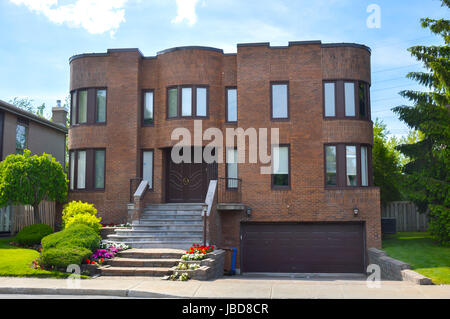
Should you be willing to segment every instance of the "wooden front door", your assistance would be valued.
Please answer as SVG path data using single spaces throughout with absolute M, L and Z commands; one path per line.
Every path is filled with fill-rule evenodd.
M 191 163 L 174 163 L 171 158 L 170 154 L 171 150 L 169 149 L 166 154 L 167 164 L 167 184 L 166 201 L 170 203 L 204 203 L 210 179 L 217 178 L 217 164 L 197 163 L 193 163 L 193 149 Z

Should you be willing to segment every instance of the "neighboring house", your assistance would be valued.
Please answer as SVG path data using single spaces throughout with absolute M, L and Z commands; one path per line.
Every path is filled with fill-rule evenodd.
M 356 44 L 323 44 L 319 41 L 290 42 L 287 47 L 271 47 L 268 43 L 238 44 L 237 54 L 225 54 L 219 49 L 204 47 L 177 47 L 160 52 L 154 57 L 144 57 L 138 49 L 111 49 L 104 53 L 74 55 L 70 60 L 72 105 L 69 135 L 70 165 L 70 185 L 69 200 L 83 200 L 95 204 L 105 223 L 121 223 L 127 220 L 127 206 L 136 187 L 132 183 L 143 178 L 149 182 L 149 191 L 145 193 L 145 204 L 178 203 L 172 206 L 151 206 L 161 208 L 161 214 L 135 227 L 128 241 L 143 247 L 172 246 L 180 243 L 172 232 L 179 227 L 179 232 L 190 227 L 187 222 L 172 223 L 171 228 L 163 225 L 177 214 L 182 215 L 187 203 L 203 203 L 211 180 L 218 180 L 218 195 L 207 224 L 207 237 L 209 242 L 222 247 L 238 248 L 237 268 L 244 272 L 365 272 L 367 247 L 381 247 L 379 188 L 373 186 L 371 155 L 373 139 L 369 92 L 371 80 L 369 47 Z M 278 165 L 272 175 L 260 175 L 261 163 L 173 163 L 170 149 L 178 142 L 170 139 L 175 128 L 187 128 L 194 137 L 194 120 L 202 120 L 203 130 L 217 127 L 225 133 L 226 128 L 279 128 L 280 146 L 271 152 Z M 142 226 L 165 231 L 142 234 L 134 231 Z M 227 150 L 227 158 L 236 158 L 236 150 Z M 205 147 L 210 141 L 202 141 Z
M 32 154 L 42 155 L 44 153 L 51 154 L 65 169 L 65 155 L 67 128 L 65 127 L 66 123 L 67 111 L 61 107 L 54 107 L 52 110 L 52 122 L 4 101 L 0 100 L 0 160 L 4 160 L 8 155 L 13 154 L 22 153 L 24 149 L 29 149 Z M 12 222 L 11 207 L 1 209 L 0 218 L 0 232 L 10 232 Z

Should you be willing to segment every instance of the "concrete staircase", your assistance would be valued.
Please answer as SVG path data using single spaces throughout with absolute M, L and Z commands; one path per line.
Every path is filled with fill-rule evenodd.
M 102 276 L 154 276 L 161 277 L 171 274 L 170 268 L 177 265 L 180 260 L 180 258 L 185 252 L 185 250 L 171 249 L 131 249 L 120 252 L 117 256 L 112 259 L 105 261 L 104 265 L 100 268 Z
M 122 242 L 134 248 L 170 248 L 186 250 L 194 243 L 201 243 L 203 239 L 203 219 L 202 214 L 203 204 L 199 203 L 186 203 L 184 204 L 155 204 L 147 206 L 144 211 L 139 222 L 126 229 L 116 229 L 116 233 L 112 235 L 108 235 L 108 239 L 118 242 Z

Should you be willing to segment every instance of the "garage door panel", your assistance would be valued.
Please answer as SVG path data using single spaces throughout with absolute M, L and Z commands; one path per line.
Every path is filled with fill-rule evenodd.
M 244 272 L 363 272 L 364 262 L 364 252 L 363 229 L 362 224 L 337 223 L 333 224 L 242 224 L 242 267 Z

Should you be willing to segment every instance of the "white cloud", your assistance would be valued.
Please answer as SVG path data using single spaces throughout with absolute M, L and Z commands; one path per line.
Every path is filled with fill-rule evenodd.
M 128 0 L 75 0 L 68 4 L 58 4 L 58 0 L 9 0 L 16 5 L 25 5 L 28 9 L 37 13 L 45 15 L 51 22 L 59 24 L 65 23 L 70 27 L 79 28 L 83 28 L 92 34 L 102 34 L 109 31 L 112 37 L 117 30 L 121 23 L 125 21 L 124 17 L 125 13 L 124 6 Z
M 194 25 L 197 22 L 196 7 L 198 0 L 176 0 L 177 8 L 177 15 L 172 21 L 172 23 L 180 23 L 186 20 L 190 26 Z M 203 2 L 202 5 L 205 6 L 205 2 Z

